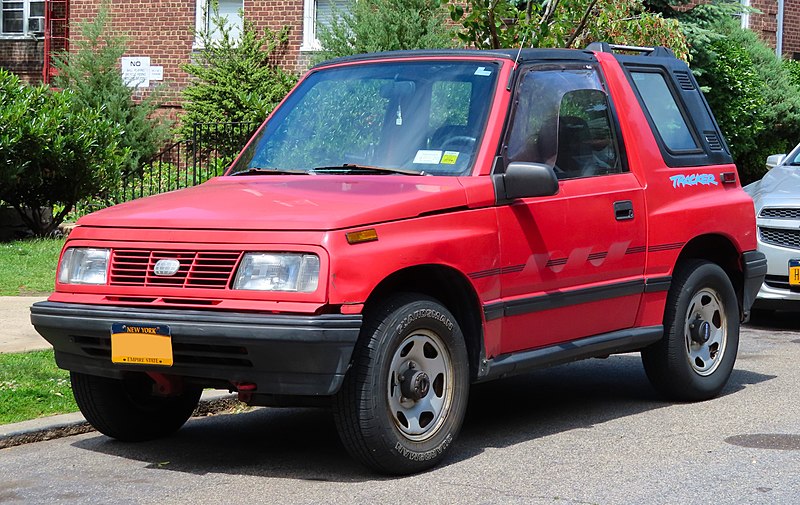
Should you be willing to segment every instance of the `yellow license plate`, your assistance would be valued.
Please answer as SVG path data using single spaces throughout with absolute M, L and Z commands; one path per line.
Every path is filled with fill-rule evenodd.
M 789 283 L 791 287 L 800 286 L 800 260 L 794 259 L 789 260 Z
M 169 366 L 173 365 L 173 358 L 171 338 L 169 326 L 165 325 L 145 325 L 114 323 L 111 330 L 112 363 L 144 365 Z

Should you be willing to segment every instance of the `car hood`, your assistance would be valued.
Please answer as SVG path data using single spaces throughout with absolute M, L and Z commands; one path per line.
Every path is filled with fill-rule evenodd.
M 82 226 L 134 228 L 273 230 L 333 230 L 414 217 L 467 205 L 466 192 L 456 177 L 445 177 L 380 175 L 346 177 L 342 176 L 311 175 L 295 176 L 254 175 L 250 176 L 219 177 L 195 187 L 140 199 L 111 207 L 83 217 L 77 223 Z
M 756 210 L 758 211 L 765 206 L 794 207 L 800 207 L 800 167 L 794 166 L 776 166 L 764 175 L 762 179 L 747 186 L 743 189 L 754 199 Z

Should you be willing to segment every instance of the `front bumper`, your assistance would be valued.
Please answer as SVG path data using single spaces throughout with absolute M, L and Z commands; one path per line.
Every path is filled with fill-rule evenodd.
M 208 385 L 224 383 L 256 383 L 255 393 L 262 394 L 313 396 L 334 394 L 341 387 L 363 321 L 360 315 L 330 315 L 304 316 L 240 313 L 200 310 L 156 310 L 147 308 L 40 302 L 31 306 L 31 321 L 36 330 L 54 346 L 56 361 L 59 367 L 72 371 L 120 379 L 127 372 L 153 372 L 189 378 Z M 171 367 L 115 364 L 111 360 L 111 327 L 113 323 L 169 325 L 171 331 L 174 363 Z
M 793 232 L 800 224 L 796 219 L 773 219 L 769 220 L 761 218 L 759 222 L 759 235 L 758 250 L 765 254 L 768 260 L 767 275 L 758 292 L 753 308 L 768 310 L 800 310 L 800 290 L 790 288 L 789 281 L 789 260 L 800 259 L 800 250 L 787 244 L 780 245 L 764 242 L 761 237 L 762 228 L 773 230 L 789 230 Z

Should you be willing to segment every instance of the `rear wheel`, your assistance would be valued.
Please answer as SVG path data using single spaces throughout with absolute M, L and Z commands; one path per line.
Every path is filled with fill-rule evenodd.
M 181 393 L 171 396 L 158 396 L 153 393 L 153 382 L 146 374 L 132 374 L 123 379 L 115 379 L 72 372 L 70 376 L 74 396 L 82 414 L 92 426 L 102 433 L 117 440 L 134 442 L 155 439 L 174 433 L 187 421 L 198 404 L 202 389 L 198 387 L 186 387 Z
M 682 401 L 697 401 L 716 397 L 728 381 L 734 365 L 739 342 L 739 316 L 738 301 L 728 275 L 717 265 L 703 260 L 691 260 L 682 263 L 676 267 L 667 301 L 664 319 L 664 338 L 642 351 L 642 360 L 649 379 L 659 392 L 672 399 Z
M 354 355 L 353 364 L 335 401 L 334 410 L 337 427 L 344 445 L 355 459 L 374 470 L 390 474 L 406 474 L 421 471 L 437 464 L 460 430 L 467 402 L 469 383 L 469 369 L 463 335 L 454 317 L 434 299 L 403 294 L 390 300 L 367 317 Z

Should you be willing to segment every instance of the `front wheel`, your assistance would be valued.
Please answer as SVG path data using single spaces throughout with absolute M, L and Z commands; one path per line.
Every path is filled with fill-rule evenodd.
M 469 383 L 469 371 L 466 348 L 461 330 L 452 314 L 435 300 L 423 296 L 401 295 L 389 300 L 367 317 L 354 353 L 353 364 L 334 403 L 336 425 L 343 443 L 353 457 L 369 468 L 386 474 L 406 474 L 421 471 L 437 464 L 460 430 L 467 403 Z
M 642 360 L 648 377 L 656 389 L 669 398 L 680 401 L 697 401 L 709 399 L 717 396 L 729 379 L 736 357 L 739 338 L 739 316 L 738 301 L 729 277 L 718 265 L 703 260 L 692 260 L 681 263 L 676 267 L 671 288 L 668 295 L 664 319 L 664 338 L 642 351 Z
M 81 412 L 93 427 L 105 435 L 122 441 L 133 442 L 150 440 L 169 435 L 178 430 L 189 418 L 198 404 L 202 389 L 198 387 L 185 387 L 181 393 L 167 397 L 156 396 L 153 392 L 153 381 L 144 374 L 131 374 L 124 379 L 115 379 L 73 372 L 70 375 L 73 394 Z

